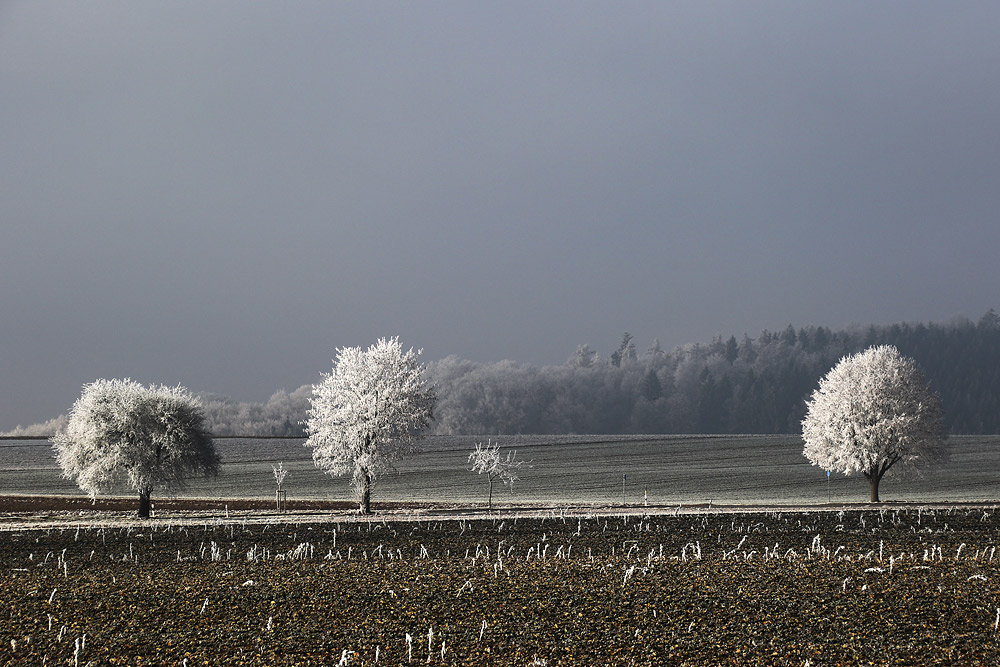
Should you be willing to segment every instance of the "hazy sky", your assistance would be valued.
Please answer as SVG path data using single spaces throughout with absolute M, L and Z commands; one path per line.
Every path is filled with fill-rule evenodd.
M 0 2 L 0 431 L 66 412 L 86 381 L 125 376 L 254 400 L 319 379 L 340 346 L 370 344 L 379 336 L 398 335 L 432 361 L 452 354 L 474 360 L 561 363 L 583 342 L 608 356 L 627 329 L 642 352 L 656 337 L 666 346 L 801 325 L 938 321 L 999 307 L 1000 261 L 1000 3 L 990 2 L 464 2 Z

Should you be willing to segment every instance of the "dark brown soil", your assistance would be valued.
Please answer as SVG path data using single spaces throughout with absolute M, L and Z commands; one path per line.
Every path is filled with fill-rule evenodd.
M 0 664 L 264 665 L 411 664 L 436 664 L 459 665 L 995 665 L 1000 663 L 1000 517 L 985 509 L 900 510 L 835 513 L 763 513 L 446 521 L 436 517 L 417 521 L 369 520 L 257 524 L 211 520 L 183 525 L 161 521 L 0 531 Z
M 0 495 L 0 514 L 79 511 L 94 512 L 135 512 L 138 506 L 138 498 L 122 497 L 100 497 L 93 501 L 86 496 L 22 496 Z M 270 510 L 275 508 L 275 501 L 271 499 L 227 499 L 223 500 L 184 498 L 153 498 L 154 509 L 177 511 L 225 511 Z M 357 503 L 323 501 L 293 500 L 286 503 L 286 508 L 291 511 L 345 511 L 355 509 Z M 402 503 L 383 503 L 378 507 L 405 507 Z
M 139 505 L 138 498 L 118 497 L 103 497 L 92 500 L 85 496 L 0 496 L 0 515 L 47 512 L 135 512 Z M 198 498 L 153 498 L 153 510 L 176 512 L 237 512 L 256 510 L 275 510 L 274 500 L 258 498 L 229 498 L 222 500 Z M 285 505 L 286 510 L 292 512 L 313 512 L 317 511 L 348 512 L 357 509 L 357 503 L 344 501 L 290 500 Z M 419 509 L 427 506 L 414 503 L 391 503 L 382 502 L 374 504 L 374 509 L 394 511 L 405 509 Z

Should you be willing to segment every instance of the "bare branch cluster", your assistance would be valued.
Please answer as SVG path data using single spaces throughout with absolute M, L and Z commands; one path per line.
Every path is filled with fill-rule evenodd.
M 494 481 L 498 479 L 513 492 L 513 483 L 519 479 L 518 473 L 524 465 L 531 466 L 523 460 L 517 459 L 516 450 L 509 450 L 505 456 L 500 455 L 499 444 L 488 441 L 486 444 L 480 442 L 476 444 L 476 448 L 469 456 L 468 461 L 472 466 L 470 470 L 479 474 L 486 474 L 489 488 L 488 506 L 492 509 L 492 493 Z
M 505 457 L 500 455 L 499 444 L 488 441 L 485 445 L 481 442 L 476 444 L 476 450 L 470 454 L 468 461 L 472 464 L 471 471 L 481 474 L 486 474 L 489 479 L 499 479 L 504 485 L 512 486 L 515 481 L 519 480 L 518 472 L 526 462 L 516 458 L 516 450 L 509 450 Z

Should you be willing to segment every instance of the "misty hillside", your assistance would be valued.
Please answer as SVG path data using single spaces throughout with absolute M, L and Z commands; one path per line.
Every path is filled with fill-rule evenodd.
M 458 434 L 787 433 L 799 433 L 807 398 L 823 375 L 843 356 L 876 344 L 890 344 L 916 360 L 943 401 L 945 430 L 952 434 L 1000 434 L 1000 319 L 991 308 L 976 324 L 965 319 L 943 324 L 898 324 L 834 331 L 824 327 L 786 328 L 779 332 L 763 331 L 758 337 L 729 337 L 663 351 L 656 342 L 642 352 L 627 333 L 618 347 L 604 357 L 587 345 L 580 345 L 564 364 L 541 367 L 513 362 L 479 363 L 452 357 L 426 364 L 428 376 L 438 395 L 434 434 Z M 301 436 L 312 387 L 306 384 L 293 392 L 278 391 L 264 403 L 245 403 L 210 394 L 201 394 L 212 433 L 219 435 Z M 17 430 L 14 435 L 49 435 L 63 422 L 59 417 L 43 424 Z

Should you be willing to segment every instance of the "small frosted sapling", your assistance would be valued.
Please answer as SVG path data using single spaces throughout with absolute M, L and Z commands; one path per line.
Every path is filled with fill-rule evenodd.
M 516 450 L 510 450 L 505 457 L 500 454 L 499 443 L 493 443 L 488 441 L 485 445 L 481 442 L 476 444 L 476 449 L 469 455 L 468 462 L 472 464 L 471 471 L 480 474 L 486 474 L 489 487 L 488 508 L 492 510 L 492 494 L 494 481 L 498 479 L 513 491 L 513 483 L 519 479 L 518 471 L 527 463 L 516 458 Z
M 276 509 L 281 510 L 285 509 L 286 495 L 282 488 L 283 482 L 287 476 L 288 470 L 283 468 L 283 462 L 279 462 L 277 466 L 272 466 L 274 476 L 277 486 L 275 498 L 276 498 Z
M 283 462 L 279 462 L 277 466 L 272 466 L 273 471 L 277 486 L 277 490 L 281 492 L 283 482 L 287 475 L 288 470 L 283 468 Z

